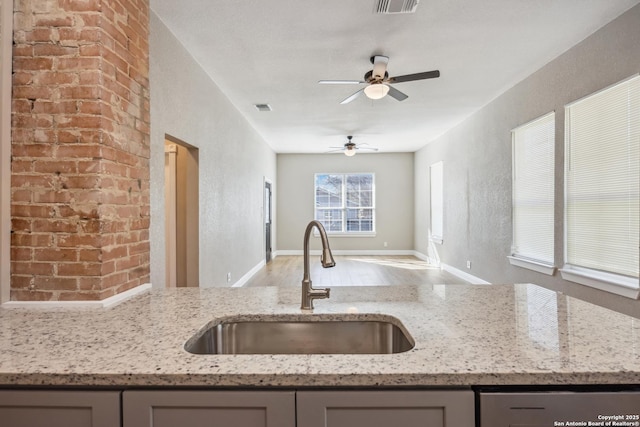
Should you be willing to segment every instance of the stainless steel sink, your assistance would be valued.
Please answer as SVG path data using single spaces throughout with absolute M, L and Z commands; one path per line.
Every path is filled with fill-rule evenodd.
M 314 315 L 286 318 L 279 316 L 257 320 L 230 319 L 205 327 L 186 342 L 185 350 L 194 354 L 388 354 L 406 352 L 414 347 L 414 341 L 399 321 L 385 320 L 370 320 L 363 317 L 351 317 L 337 320 Z

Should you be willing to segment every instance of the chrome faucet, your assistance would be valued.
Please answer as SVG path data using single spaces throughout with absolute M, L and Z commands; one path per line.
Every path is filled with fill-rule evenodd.
M 314 226 L 318 229 L 323 247 L 321 258 L 321 263 L 323 268 L 335 267 L 335 263 L 329 245 L 328 239 L 323 225 L 318 220 L 312 220 L 307 227 L 304 236 L 304 274 L 302 282 L 302 288 L 301 309 L 306 310 L 313 310 L 313 299 L 320 299 L 329 298 L 330 292 L 330 288 L 320 289 L 316 289 L 312 287 L 312 282 L 310 278 L 309 265 L 309 243 L 311 231 Z

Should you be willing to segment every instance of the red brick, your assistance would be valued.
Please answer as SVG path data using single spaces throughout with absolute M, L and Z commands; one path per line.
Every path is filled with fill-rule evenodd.
M 35 219 L 32 223 L 32 232 L 60 232 L 69 233 L 76 232 L 78 228 L 77 225 L 72 222 L 56 219 Z
M 99 293 L 93 292 L 85 292 L 76 291 L 72 292 L 60 292 L 58 299 L 60 301 L 87 301 L 98 300 L 102 299 Z
M 11 212 L 12 216 L 16 217 L 37 218 L 50 218 L 54 215 L 54 211 L 51 206 L 39 205 L 23 205 L 14 203 L 11 207 Z
M 35 15 L 34 22 L 34 27 L 69 27 L 73 25 L 73 18 L 70 16 L 60 16 L 54 17 L 47 15 Z
M 15 301 L 50 301 L 54 293 L 48 292 L 44 292 L 24 290 L 15 289 L 12 287 L 10 294 L 10 300 Z
M 15 144 L 15 141 L 12 147 L 12 156 L 15 158 L 23 157 L 34 158 L 41 157 L 45 158 L 49 158 L 53 156 L 53 149 L 54 147 L 50 144 Z
M 35 290 L 59 290 L 72 291 L 78 289 L 78 278 L 56 277 L 44 277 L 40 276 L 32 279 L 33 285 Z
M 75 247 L 83 249 L 86 248 L 98 248 L 102 246 L 104 239 L 102 235 L 98 234 L 59 234 L 57 237 L 57 243 L 59 247 Z
M 60 0 L 60 5 L 65 11 L 70 12 L 93 12 L 101 10 L 101 0 Z
M 94 262 L 92 263 L 64 263 L 57 266 L 58 274 L 60 276 L 101 276 L 101 263 Z
M 22 275 L 20 274 L 37 275 L 52 276 L 54 271 L 54 263 L 32 262 L 23 262 L 16 260 L 12 260 L 11 265 L 11 270 L 12 274 Z
M 78 81 L 78 77 L 77 73 L 52 71 L 50 72 L 40 72 L 33 76 L 33 80 L 34 84 L 40 86 L 54 85 L 76 84 Z
M 35 172 L 42 173 L 66 174 L 77 173 L 77 163 L 74 161 L 64 160 L 50 159 L 45 160 L 37 160 L 33 162 L 33 168 Z
M 69 191 L 47 190 L 38 190 L 33 192 L 33 201 L 36 203 L 69 203 L 73 196 Z
M 12 233 L 11 238 L 11 243 L 13 247 L 19 247 L 23 246 L 34 247 L 47 247 L 51 245 L 51 236 L 48 234 L 26 234 Z
M 64 261 L 73 262 L 78 261 L 78 249 L 74 248 L 69 249 L 69 248 L 64 249 L 56 248 L 48 248 L 44 249 L 35 249 L 33 255 L 33 259 L 36 261 Z
M 75 47 L 63 46 L 52 44 L 36 44 L 33 49 L 35 56 L 69 56 L 78 54 L 78 48 Z
M 33 57 L 18 57 L 14 58 L 13 65 L 14 69 L 19 70 L 51 70 L 53 65 L 53 61 L 51 58 Z
M 24 34 L 24 40 L 27 42 L 35 42 L 33 43 L 42 42 L 53 42 L 57 37 L 57 31 L 50 28 L 36 28 L 31 31 L 26 31 Z

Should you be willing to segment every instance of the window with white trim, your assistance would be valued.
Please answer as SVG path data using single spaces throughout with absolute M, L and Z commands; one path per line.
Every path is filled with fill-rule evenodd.
M 430 165 L 430 237 L 432 241 L 439 243 L 443 243 L 443 227 L 444 211 L 443 188 L 443 162 L 440 161 Z
M 363 234 L 370 234 L 375 232 L 375 175 L 371 173 L 337 174 L 332 173 L 330 174 L 315 174 L 315 219 L 321 222 L 328 233 Z
M 564 278 L 628 296 L 638 298 L 640 215 L 639 191 L 640 187 L 640 77 L 636 76 L 575 102 L 565 107 L 566 122 L 565 179 L 565 267 L 561 270 Z
M 512 182 L 512 214 L 513 230 L 511 264 L 548 274 L 554 274 L 554 158 L 555 136 L 555 113 L 552 112 L 512 130 L 512 159 L 513 163 Z

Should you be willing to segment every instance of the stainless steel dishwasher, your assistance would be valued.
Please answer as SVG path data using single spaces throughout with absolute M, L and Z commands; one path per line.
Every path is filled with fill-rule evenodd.
M 600 392 L 566 392 L 562 391 L 508 392 L 478 392 L 480 427 L 561 427 L 594 426 L 612 427 L 619 426 L 640 426 L 640 391 Z

